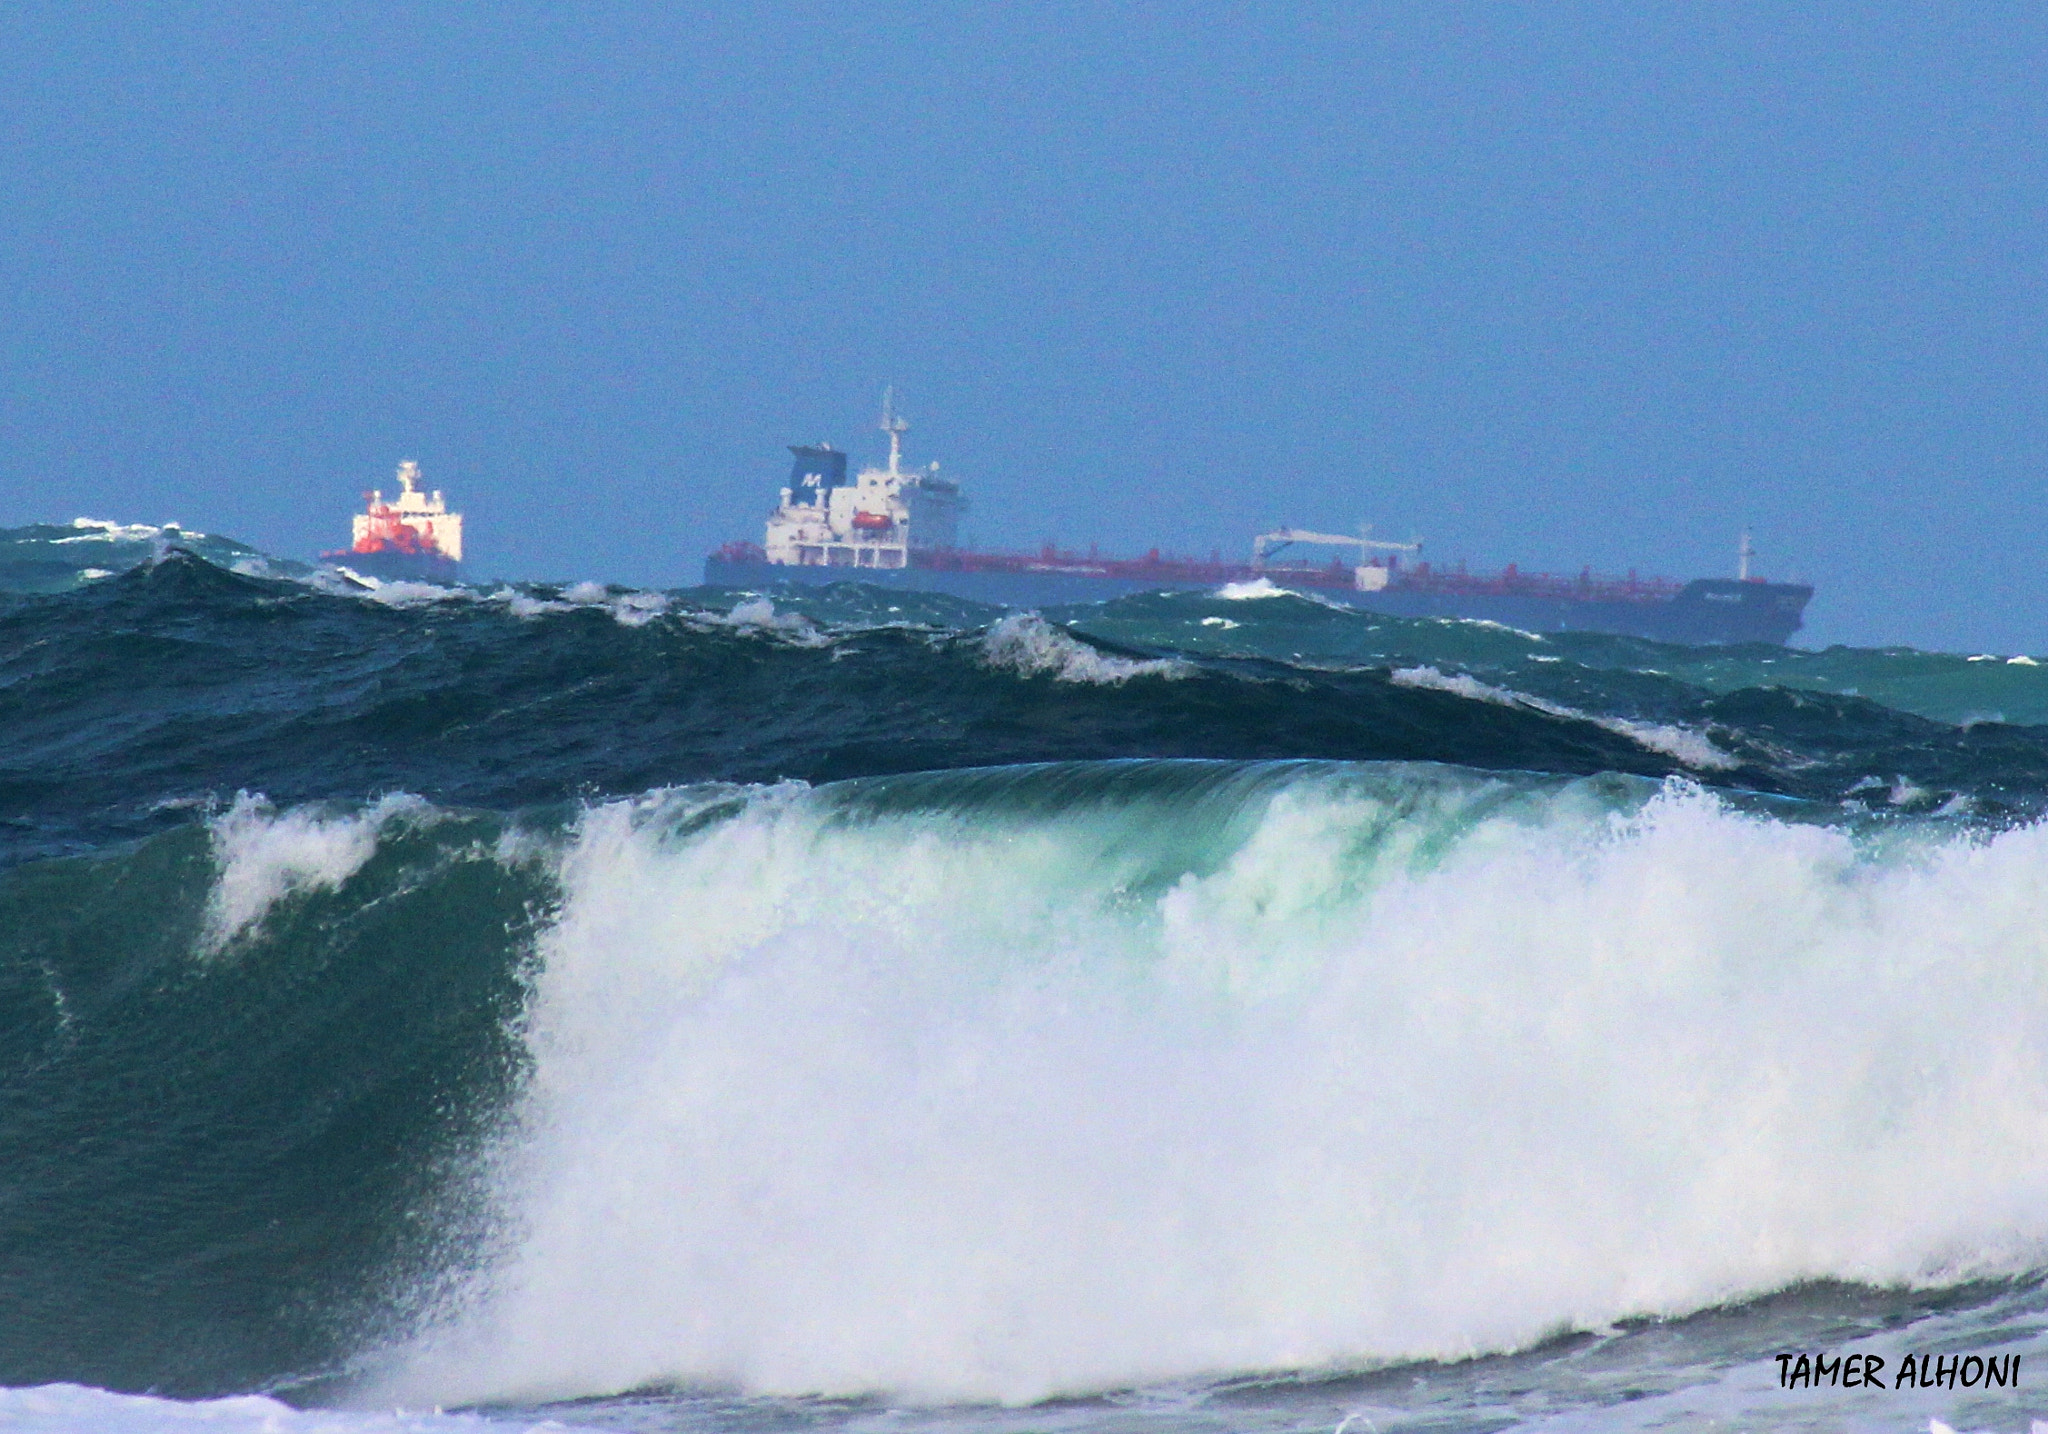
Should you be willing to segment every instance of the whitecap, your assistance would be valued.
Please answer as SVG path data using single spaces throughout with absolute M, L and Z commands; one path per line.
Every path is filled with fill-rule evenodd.
M 359 571 L 341 563 L 335 563 L 327 570 L 344 578 L 348 585 L 341 587 L 321 582 L 322 572 L 316 572 L 312 585 L 330 593 L 355 597 L 394 607 L 405 608 L 455 601 L 473 601 L 476 595 L 467 589 L 422 581 L 383 579 Z
M 166 539 L 185 540 L 198 540 L 206 538 L 208 534 L 184 528 L 174 521 L 161 525 L 127 524 L 106 520 L 81 517 L 73 519 L 69 526 L 79 531 L 72 536 L 52 540 L 54 545 L 90 542 L 130 541 L 135 542 L 153 542 Z
M 1182 659 L 1131 659 L 1102 652 L 1033 612 L 1008 615 L 990 627 L 979 642 L 985 661 L 991 666 L 1006 669 L 1024 676 L 1049 676 L 1060 682 L 1116 685 L 1140 677 L 1181 678 L 1192 674 L 1194 667 Z
M 208 1399 L 180 1400 L 148 1395 L 120 1393 L 72 1384 L 0 1388 L 0 1426 L 15 1434 L 74 1434 L 85 1429 L 100 1434 L 180 1434 L 184 1431 L 202 1431 L 206 1434 L 510 1434 L 514 1431 L 560 1430 L 567 1434 L 569 1427 L 557 1422 L 501 1421 L 474 1414 L 392 1410 L 296 1409 L 270 1397 L 252 1394 Z
M 1563 719 L 1585 722 L 1625 737 L 1648 750 L 1670 757 L 1695 770 L 1734 770 L 1740 761 L 1718 747 L 1704 734 L 1682 726 L 1592 714 L 1524 693 L 1488 684 L 1462 672 L 1448 674 L 1428 665 L 1393 670 L 1391 680 L 1397 685 L 1443 691 L 1471 700 L 1528 709 Z
M 1056 808 L 881 810 L 847 821 L 826 792 L 764 794 L 718 822 L 669 820 L 660 803 L 609 803 L 590 809 L 561 864 L 562 914 L 546 937 L 527 1028 L 533 1075 L 497 1189 L 518 1244 L 387 1388 L 409 1399 L 523 1401 L 683 1383 L 774 1393 L 1017 1401 L 1249 1369 L 1352 1368 L 1524 1347 L 1558 1331 L 1673 1316 L 1820 1278 L 1896 1287 L 2036 1269 L 2048 1240 L 2040 931 L 2048 924 L 2048 828 L 1942 838 L 1876 853 L 1842 831 L 1742 814 L 1692 783 L 1551 782 L 1402 767 L 1323 768 L 1230 801 L 1061 801 Z
M 1256 600 L 1280 597 L 1300 597 L 1304 595 L 1275 584 L 1269 578 L 1262 576 L 1249 580 L 1226 583 L 1213 594 L 1222 599 L 1235 601 Z
M 1546 643 L 1548 639 L 1544 634 L 1517 628 L 1494 620 L 1456 617 L 1439 617 L 1430 620 L 1437 622 L 1497 631 L 1517 636 L 1532 642 Z
M 280 813 L 264 798 L 241 792 L 228 811 L 208 822 L 217 875 L 208 903 L 201 950 L 212 955 L 260 923 L 278 902 L 292 895 L 340 888 L 373 856 L 382 826 L 393 817 L 423 807 L 418 797 L 389 795 L 362 812 L 334 815 L 309 806 Z

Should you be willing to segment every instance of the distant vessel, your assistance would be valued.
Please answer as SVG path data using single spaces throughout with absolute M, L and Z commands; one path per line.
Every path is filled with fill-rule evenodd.
M 419 486 L 419 464 L 409 459 L 400 464 L 396 475 L 401 488 L 394 502 L 386 502 L 380 489 L 366 493 L 366 510 L 353 516 L 353 544 L 349 549 L 322 553 L 322 559 L 374 578 L 389 580 L 424 580 L 451 584 L 459 580 L 463 550 L 461 514 L 449 511 L 442 491 L 426 492 Z
M 1046 547 L 1034 554 L 976 551 L 958 546 L 956 529 L 967 504 L 956 482 L 938 476 L 938 465 L 906 470 L 901 465 L 902 420 L 886 392 L 880 426 L 890 440 L 888 468 L 865 468 L 849 483 L 846 454 L 824 443 L 790 447 L 796 463 L 761 543 L 729 542 L 705 560 L 705 584 L 733 588 L 854 581 L 1021 608 L 1091 602 L 1148 591 L 1209 589 L 1261 580 L 1365 609 L 1408 617 L 1484 620 L 1536 632 L 1599 632 L 1687 644 L 1782 643 L 1800 628 L 1812 586 L 1754 578 L 1749 537 L 1743 534 L 1736 577 L 1689 580 L 1526 573 L 1512 565 L 1494 574 L 1441 569 L 1419 559 L 1420 544 L 1377 541 L 1367 531 L 1354 536 L 1284 528 L 1256 537 L 1249 564 L 1163 556 L 1157 548 L 1136 559 L 1106 559 Z M 1355 549 L 1355 561 L 1301 562 L 1281 554 L 1313 545 Z

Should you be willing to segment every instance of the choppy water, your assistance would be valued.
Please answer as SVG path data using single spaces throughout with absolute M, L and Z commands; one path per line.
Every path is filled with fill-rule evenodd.
M 2021 655 L 1687 648 L 1378 617 L 1264 589 L 1143 598 L 1029 616 L 849 587 L 798 596 L 596 588 L 364 589 L 214 538 L 114 527 L 0 532 L 0 1285 L 0 1425 L 25 1428 L 486 1429 L 1141 1431 L 2028 1427 L 2048 1361 L 2048 671 Z M 2019 1390 L 1780 1389 L 1784 1352 L 2023 1355 Z

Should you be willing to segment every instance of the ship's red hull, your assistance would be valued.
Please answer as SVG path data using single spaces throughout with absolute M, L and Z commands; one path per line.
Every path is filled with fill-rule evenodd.
M 322 560 L 383 581 L 425 581 L 451 585 L 460 582 L 461 565 L 434 549 L 418 545 L 379 544 L 371 547 L 348 549 L 323 553 Z
M 1683 584 L 1664 579 L 1571 577 L 1506 570 L 1488 575 L 1440 571 L 1424 565 L 1389 570 L 1385 588 L 1360 589 L 1351 566 L 1278 567 L 1175 558 L 1152 553 L 1138 559 L 1107 559 L 1046 549 L 1035 555 L 953 551 L 917 555 L 910 569 L 771 565 L 757 545 L 735 542 L 706 559 L 706 584 L 744 588 L 858 582 L 889 588 L 939 592 L 1004 606 L 1035 607 L 1094 602 L 1147 591 L 1210 590 L 1258 579 L 1354 607 L 1401 616 L 1489 621 L 1538 632 L 1587 631 L 1694 644 L 1754 642 L 1781 644 L 1800 628 L 1810 586 L 1731 579 L 1696 579 Z

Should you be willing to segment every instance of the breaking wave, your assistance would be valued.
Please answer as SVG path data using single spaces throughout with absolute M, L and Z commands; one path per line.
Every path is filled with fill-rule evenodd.
M 1136 677 L 1178 678 L 1194 674 L 1192 665 L 1176 659 L 1136 659 L 1118 656 L 1081 641 L 1033 612 L 1006 616 L 991 625 L 981 643 L 989 665 L 1025 676 L 1048 676 L 1065 683 L 1120 684 Z
M 2048 1044 L 2048 832 L 1861 842 L 1837 829 L 1744 812 L 1688 784 L 1514 779 L 1432 768 L 1164 764 L 1042 768 L 751 792 L 672 792 L 592 808 L 568 845 L 527 1026 L 534 1075 L 495 1181 L 517 1236 L 381 1392 L 414 1401 L 556 1398 L 667 1384 L 1020 1401 L 1179 1377 L 1463 1357 L 1640 1315 L 1673 1315 L 1814 1279 L 1935 1284 L 2033 1269 L 2048 1238 Z
M 1618 717 L 1591 716 L 1561 704 L 1484 683 L 1466 673 L 1444 674 L 1432 666 L 1394 669 L 1390 678 L 1396 685 L 1449 692 L 1460 697 L 1512 707 L 1525 707 L 1557 717 L 1588 721 L 1629 738 L 1645 748 L 1673 758 L 1695 771 L 1732 771 L 1741 765 L 1738 759 L 1719 749 L 1703 734 L 1672 724 L 1646 722 Z
M 0 535 L 0 1385 L 0 1422 L 379 1428 L 385 1415 L 125 1400 L 105 1390 L 407 1406 L 597 1394 L 649 1385 L 739 1392 L 712 1421 L 810 1417 L 811 1403 L 740 1407 L 758 1391 L 1011 1401 L 1169 1381 L 1212 1388 L 1368 1369 L 1421 1388 L 1388 1362 L 1532 1350 L 1493 1369 L 1548 1369 L 1561 1330 L 1595 1363 L 1629 1321 L 1765 1299 L 1672 1336 L 1692 1372 L 1634 1353 L 1586 1387 L 1693 1392 L 1729 1362 L 1721 1330 L 1761 1350 L 1827 1298 L 1884 1328 L 1966 1305 L 1983 1330 L 2041 1328 L 2048 1041 L 2048 673 L 2015 655 L 1673 648 L 1623 639 L 1391 618 L 1272 592 L 1159 594 L 1029 615 L 857 585 L 772 594 L 533 583 L 450 588 L 360 584 L 182 531 L 64 526 Z M 1435 1414 L 1498 1427 L 1502 1405 L 1452 1401 Z M 480 1416 L 391 1415 L 388 1428 L 469 1428 Z

